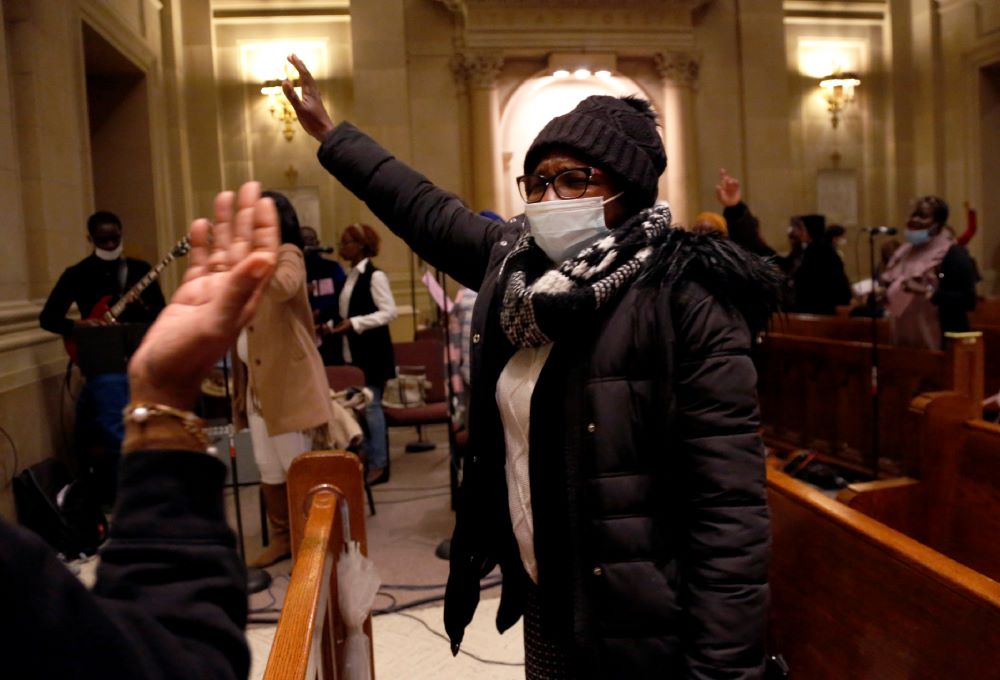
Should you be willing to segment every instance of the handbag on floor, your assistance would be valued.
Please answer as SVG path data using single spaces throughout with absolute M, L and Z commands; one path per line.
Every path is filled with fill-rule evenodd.
M 426 405 L 426 394 L 431 382 L 426 378 L 426 371 L 424 366 L 399 366 L 397 377 L 387 381 L 383 392 L 383 405 L 392 408 L 408 408 Z

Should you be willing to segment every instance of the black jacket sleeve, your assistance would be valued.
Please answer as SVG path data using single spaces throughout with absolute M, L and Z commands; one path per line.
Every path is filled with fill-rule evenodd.
M 680 555 L 682 627 L 687 678 L 702 680 L 747 680 L 763 678 L 766 614 L 769 592 L 767 582 L 770 536 L 763 443 L 759 434 L 760 420 L 756 397 L 756 371 L 749 356 L 750 334 L 739 313 L 727 309 L 698 286 L 690 286 L 676 295 L 674 319 L 678 351 L 675 382 L 681 480 L 678 486 L 683 496 L 677 506 L 684 516 Z
M 723 216 L 726 221 L 730 240 L 749 252 L 765 257 L 774 257 L 776 252 L 766 244 L 760 235 L 758 218 L 751 212 L 746 204 L 741 201 L 734 206 L 724 207 Z
M 425 177 L 392 156 L 389 152 L 351 124 L 344 122 L 330 132 L 319 149 L 318 157 L 322 165 L 338 180 L 368 206 L 377 217 L 406 242 L 422 258 L 472 290 L 479 290 L 487 268 L 493 243 L 499 238 L 502 224 L 477 214 L 466 207 L 458 197 L 438 187 Z
M 50 294 L 39 316 L 39 323 L 42 329 L 54 333 L 65 336 L 71 335 L 75 323 L 66 316 L 74 301 L 74 291 L 75 283 L 72 269 L 65 269 Z
M 975 308 L 976 302 L 975 286 L 979 279 L 979 275 L 975 262 L 962 245 L 954 244 L 947 252 L 940 266 L 938 287 L 932 298 L 932 302 L 938 306 L 942 332 L 964 332 L 970 329 L 967 313 Z
M 14 665 L 13 678 L 229 679 L 246 678 L 249 668 L 249 654 L 243 634 L 246 618 L 245 571 L 234 549 L 234 538 L 225 520 L 221 490 L 225 472 L 222 463 L 202 453 L 179 451 L 149 451 L 130 453 L 123 458 L 122 486 L 109 540 L 103 549 L 94 592 L 87 591 L 38 538 L 19 528 L 0 523 L 0 600 L 5 604 L 0 623 L 0 648 L 11 650 L 4 663 Z

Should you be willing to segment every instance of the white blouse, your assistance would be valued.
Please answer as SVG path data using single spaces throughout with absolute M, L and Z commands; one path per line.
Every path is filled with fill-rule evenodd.
M 510 515 L 522 562 L 532 581 L 538 583 L 538 573 L 533 540 L 533 521 L 529 472 L 529 435 L 531 398 L 539 376 L 552 348 L 550 343 L 539 348 L 524 348 L 515 353 L 502 371 L 496 386 L 496 399 L 503 424 L 506 448 L 506 475 Z

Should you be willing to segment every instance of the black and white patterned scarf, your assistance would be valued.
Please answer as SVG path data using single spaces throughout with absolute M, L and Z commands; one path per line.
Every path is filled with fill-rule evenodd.
M 658 205 L 643 211 L 570 259 L 553 269 L 551 261 L 539 247 L 526 229 L 508 254 L 501 268 L 501 285 L 504 291 L 500 322 L 509 340 L 519 348 L 538 347 L 570 335 L 636 279 L 661 238 L 670 230 L 672 217 L 668 205 Z

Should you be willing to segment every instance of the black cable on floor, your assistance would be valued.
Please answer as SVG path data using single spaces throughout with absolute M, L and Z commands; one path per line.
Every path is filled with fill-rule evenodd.
M 460 648 L 459 653 L 463 654 L 481 663 L 491 665 L 514 667 L 523 667 L 525 662 L 509 662 L 489 659 L 485 659 L 465 650 Z M 432 628 L 430 625 L 418 617 L 408 614 L 400 612 L 393 612 L 398 615 L 415 621 L 419 623 L 430 632 L 439 638 L 450 644 L 450 639 L 445 635 Z
M 445 588 L 447 583 L 429 584 L 425 585 L 409 584 L 382 584 L 381 589 L 400 590 L 431 590 Z M 502 579 L 501 575 L 497 575 L 492 577 L 488 577 L 481 580 L 481 589 L 487 586 L 491 586 L 500 583 Z
M 450 495 L 450 492 L 440 493 L 430 494 L 408 498 L 387 500 L 379 498 L 376 502 L 377 505 L 406 503 L 448 496 Z
M 444 593 L 438 595 L 422 598 L 400 605 L 372 611 L 372 616 L 376 616 L 395 613 L 427 604 L 443 601 L 445 597 Z M 499 579 L 485 583 L 481 583 L 480 590 L 483 591 L 501 585 L 501 580 Z
M 391 486 L 393 487 L 384 486 L 374 490 L 378 493 L 404 491 L 439 491 L 449 489 L 451 485 L 445 484 L 444 485 L 422 486 Z

